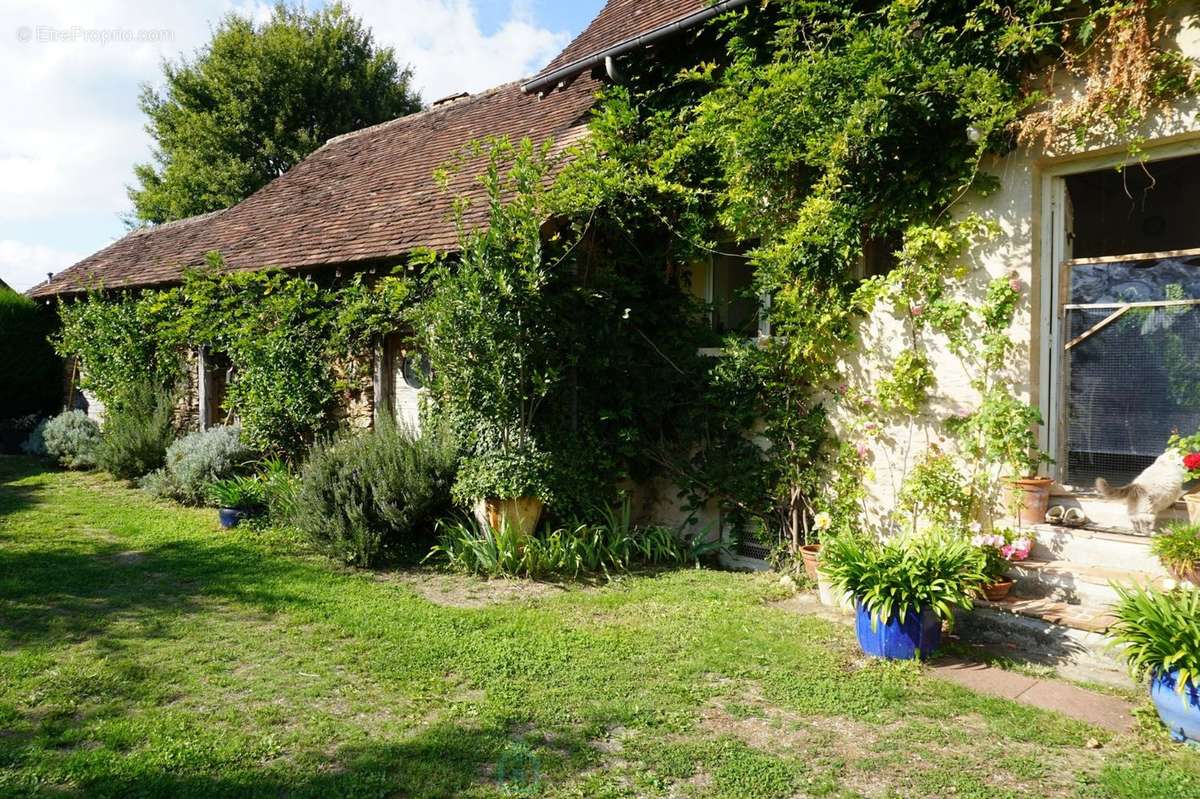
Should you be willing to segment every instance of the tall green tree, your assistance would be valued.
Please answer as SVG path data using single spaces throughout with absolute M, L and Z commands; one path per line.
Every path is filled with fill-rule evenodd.
M 232 206 L 290 168 L 331 137 L 417 111 L 421 100 L 411 88 L 411 69 L 397 65 L 393 49 L 376 45 L 371 32 L 340 3 L 312 12 L 279 3 L 266 23 L 259 25 L 235 12 L 226 16 L 217 27 L 210 42 L 191 59 L 163 63 L 164 88 L 143 87 L 139 105 L 149 118 L 147 129 L 156 143 L 152 162 L 135 165 L 136 185 L 129 188 L 133 223 L 160 223 Z

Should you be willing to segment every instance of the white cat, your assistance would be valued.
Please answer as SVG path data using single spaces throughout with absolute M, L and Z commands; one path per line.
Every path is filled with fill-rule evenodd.
M 1098 478 L 1095 484 L 1096 490 L 1105 498 L 1125 498 L 1130 521 L 1135 532 L 1145 535 L 1153 534 L 1158 514 L 1169 507 L 1183 495 L 1183 485 L 1187 475 L 1180 454 L 1169 449 L 1161 455 L 1129 484 L 1121 487 L 1111 487 L 1104 478 Z

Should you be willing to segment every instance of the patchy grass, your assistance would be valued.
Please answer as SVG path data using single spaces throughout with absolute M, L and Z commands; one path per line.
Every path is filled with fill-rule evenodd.
M 636 576 L 585 587 L 483 582 L 419 571 L 385 574 L 350 571 L 308 554 L 285 539 L 218 531 L 212 512 L 165 506 L 98 476 L 43 471 L 28 459 L 0 458 L 0 796 L 179 797 L 312 796 L 784 797 L 931 796 L 1194 797 L 1200 795 L 1200 755 L 1167 745 L 1158 733 L 1118 738 L 1073 721 L 924 677 L 916 666 L 863 661 L 845 628 L 770 606 L 770 579 L 695 570 Z M 1085 748 L 1089 737 L 1104 742 L 1100 750 Z

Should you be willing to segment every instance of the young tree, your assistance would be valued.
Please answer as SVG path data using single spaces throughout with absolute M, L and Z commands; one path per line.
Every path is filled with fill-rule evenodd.
M 421 102 L 410 86 L 411 69 L 398 67 L 392 48 L 378 47 L 368 29 L 339 3 L 311 12 L 279 3 L 264 25 L 232 12 L 218 25 L 209 44 L 193 58 L 164 63 L 165 87 L 160 91 L 145 85 L 139 104 L 149 119 L 147 129 L 156 141 L 152 162 L 135 165 L 136 186 L 129 187 L 133 223 L 159 223 L 229 207 L 289 169 L 331 137 L 416 111 Z

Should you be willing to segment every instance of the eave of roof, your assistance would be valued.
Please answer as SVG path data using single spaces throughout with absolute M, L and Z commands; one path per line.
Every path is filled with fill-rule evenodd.
M 648 29 L 598 48 L 587 48 L 585 53 L 564 64 L 556 66 L 557 58 L 544 70 L 521 86 L 523 92 L 531 93 L 562 86 L 567 81 L 583 72 L 633 50 L 646 46 L 678 32 L 692 28 L 721 13 L 746 5 L 750 0 L 720 0 L 708 6 L 688 11 Z M 597 18 L 563 53 L 568 53 L 587 37 L 592 27 L 599 23 L 605 14 L 603 10 Z M 690 0 L 681 0 L 680 6 L 686 8 L 696 5 Z

